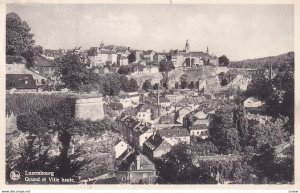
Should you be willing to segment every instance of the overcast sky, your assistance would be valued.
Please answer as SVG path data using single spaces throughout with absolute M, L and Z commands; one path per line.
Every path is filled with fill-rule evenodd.
M 92 5 L 33 5 L 17 5 L 11 4 L 7 6 L 7 12 L 15 12 L 30 25 L 36 43 L 46 48 L 54 49 L 61 48 L 73 48 L 78 45 L 87 48 L 94 46 L 99 46 L 102 40 L 107 44 L 112 44 L 126 46 L 136 49 L 153 49 L 156 51 L 160 51 L 172 49 L 184 49 L 185 40 L 189 39 L 191 50 L 198 51 L 206 51 L 207 45 L 210 52 L 219 56 L 224 54 L 228 56 L 230 60 L 236 60 L 261 57 L 281 54 L 294 50 L 294 10 L 293 5 L 177 5 L 173 4 L 157 5 L 106 5 L 102 4 Z

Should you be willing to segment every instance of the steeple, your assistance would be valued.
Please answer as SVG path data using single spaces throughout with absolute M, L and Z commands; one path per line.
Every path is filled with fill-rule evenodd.
M 206 53 L 209 54 L 209 49 L 207 45 L 207 48 Z
M 188 40 L 186 40 L 185 51 L 187 53 L 189 53 L 190 49 L 190 46 Z

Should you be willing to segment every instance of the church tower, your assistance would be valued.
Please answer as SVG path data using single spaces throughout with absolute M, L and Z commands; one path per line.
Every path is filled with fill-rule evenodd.
M 190 46 L 188 40 L 186 40 L 185 51 L 187 53 L 189 53 L 190 49 Z
M 207 48 L 206 53 L 209 54 L 209 49 L 207 45 Z

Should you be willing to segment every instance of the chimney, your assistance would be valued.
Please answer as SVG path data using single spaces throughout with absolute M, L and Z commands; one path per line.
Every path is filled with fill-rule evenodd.
M 140 164 L 140 160 L 141 162 L 140 158 L 141 160 L 140 155 L 138 155 L 136 159 L 136 164 L 137 162 L 136 166 L 137 170 L 140 170 L 141 169 Z

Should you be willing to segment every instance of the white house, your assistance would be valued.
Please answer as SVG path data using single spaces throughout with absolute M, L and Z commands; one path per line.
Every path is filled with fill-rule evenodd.
M 152 112 L 151 114 L 151 109 L 148 109 L 144 111 L 138 111 L 137 114 L 137 119 L 144 122 L 151 122 L 151 116 Z
M 174 126 L 174 127 L 166 129 L 162 129 L 158 131 L 158 135 L 159 135 L 169 143 L 173 146 L 179 143 L 180 142 L 184 142 L 189 144 L 190 142 L 190 135 L 187 129 L 179 126 Z
M 256 108 L 261 106 L 265 104 L 265 103 L 253 97 L 251 97 L 247 98 L 244 102 L 244 107 L 249 108 Z
M 120 101 L 120 102 L 123 106 L 123 108 L 134 107 L 136 107 L 138 104 L 140 100 L 139 93 L 137 92 L 129 92 L 125 94 L 124 94 L 119 97 Z
M 123 141 L 121 141 L 114 146 L 115 154 L 115 158 L 117 158 L 125 152 L 126 152 L 128 148 L 128 144 Z

